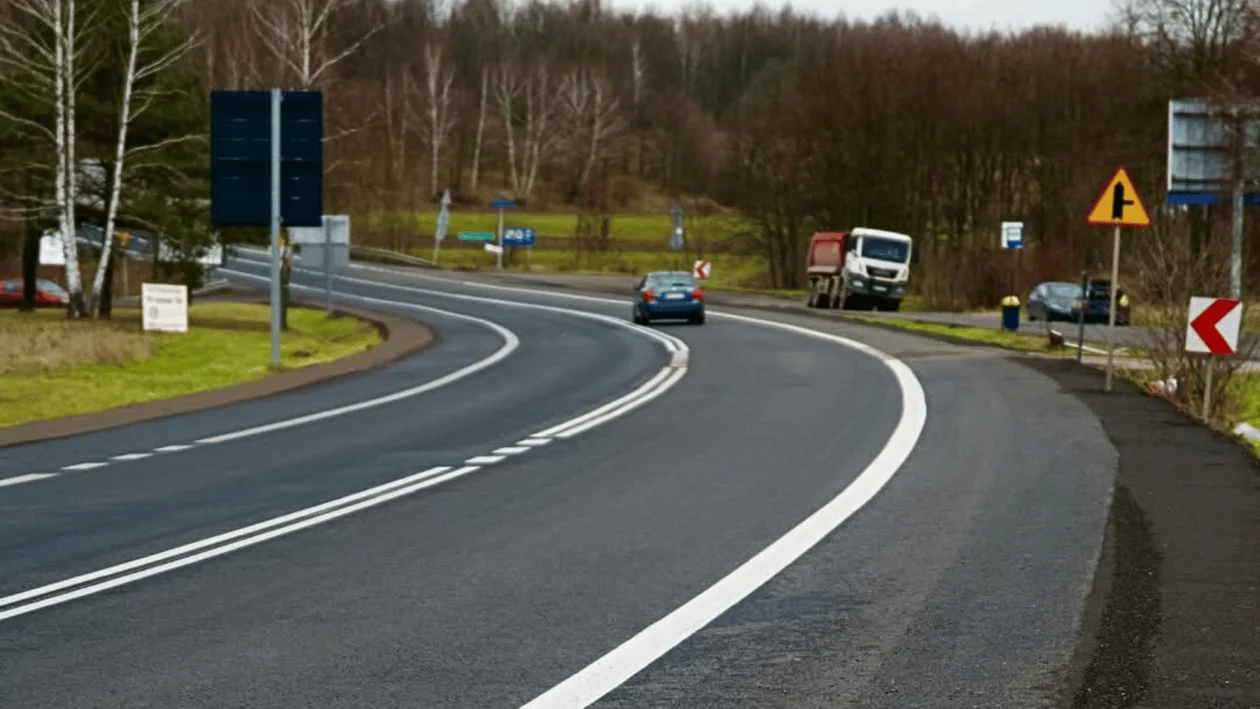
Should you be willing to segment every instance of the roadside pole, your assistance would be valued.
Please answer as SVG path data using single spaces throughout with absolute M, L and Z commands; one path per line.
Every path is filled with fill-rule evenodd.
M 1081 298 L 1079 299 L 1080 305 L 1078 309 L 1078 344 L 1077 363 L 1082 362 L 1083 356 L 1083 342 L 1085 334 L 1085 315 L 1084 310 L 1085 302 L 1088 292 L 1088 271 L 1082 271 L 1081 276 Z
M 1204 391 L 1202 415 L 1204 421 L 1210 423 L 1210 418 L 1212 394 L 1214 365 L 1215 361 L 1212 355 L 1207 355 L 1207 369 L 1205 379 L 1205 387 Z
M 332 303 L 332 260 L 333 256 L 332 252 L 331 229 L 328 217 L 324 217 L 323 229 L 324 241 L 324 249 L 325 285 L 326 313 L 330 318 L 333 312 Z
M 271 323 L 271 338 L 270 359 L 272 368 L 278 368 L 280 363 L 281 301 L 281 247 L 280 243 L 281 213 L 281 110 L 282 94 L 280 89 L 271 89 L 271 231 L 270 236 L 271 250 L 270 279 Z
M 1095 201 L 1086 218 L 1089 225 L 1113 227 L 1113 246 L 1109 300 L 1107 354 L 1105 373 L 1104 392 L 1113 391 L 1113 373 L 1115 342 L 1115 329 L 1121 237 L 1121 227 L 1151 227 L 1151 219 L 1124 166 L 1119 166 Z M 1089 297 L 1086 279 L 1082 293 L 1082 311 Z M 1084 316 L 1081 312 L 1081 339 L 1083 340 L 1083 326 Z M 1078 361 L 1081 356 L 1078 348 Z M 1078 346 L 1083 349 L 1083 342 Z
M 1121 227 L 1117 225 L 1114 229 L 1112 262 L 1109 301 L 1108 343 L 1105 381 L 1104 390 L 1110 393 L 1113 389 L 1113 361 L 1115 345 L 1115 323 L 1116 315 L 1115 310 L 1117 298 L 1118 278 L 1118 267 L 1120 252 Z
M 497 268 L 500 272 L 503 267 L 503 263 L 504 243 L 503 239 L 504 233 L 504 212 L 503 208 L 499 208 L 498 213 L 498 229 L 497 234 L 499 250 L 496 255 L 497 261 Z

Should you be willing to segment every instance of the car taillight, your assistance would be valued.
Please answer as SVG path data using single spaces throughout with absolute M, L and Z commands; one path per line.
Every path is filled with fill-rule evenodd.
M 692 295 L 695 300 L 704 301 L 704 291 L 700 288 L 695 288 Z
M 654 289 L 649 288 L 644 291 L 642 296 L 644 302 L 651 302 L 656 299 L 656 295 L 653 290 Z

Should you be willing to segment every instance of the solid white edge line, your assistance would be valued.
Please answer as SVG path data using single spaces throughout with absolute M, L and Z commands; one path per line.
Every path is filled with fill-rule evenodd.
M 824 539 L 872 499 L 897 472 L 915 447 L 926 421 L 926 400 L 921 384 L 907 365 L 883 352 L 878 358 L 894 373 L 902 394 L 902 415 L 892 434 L 879 454 L 842 492 L 770 545 L 694 598 L 629 639 L 577 673 L 526 704 L 523 709 L 569 709 L 589 706 L 621 685 L 720 616 L 766 583 Z M 836 336 L 815 334 L 846 346 L 861 344 Z M 858 349 L 863 352 L 879 351 L 862 344 Z
M 276 526 L 281 525 L 402 486 L 452 470 L 449 466 L 439 466 L 403 478 L 291 513 L 148 556 L 23 592 L 0 598 L 0 608 L 100 579 L 136 569 L 245 536 Z
M 198 439 L 197 444 L 214 444 L 275 431 L 382 405 L 418 395 L 446 385 L 494 365 L 506 358 L 519 347 L 520 340 L 512 331 L 493 321 L 403 301 L 392 301 L 356 296 L 357 299 L 426 311 L 479 324 L 489 328 L 503 338 L 506 344 L 487 357 L 426 383 L 387 395 L 302 416 L 229 433 Z M 222 272 L 257 280 L 266 281 L 267 277 L 221 268 Z M 301 289 L 307 288 L 293 283 L 290 288 Z
M 782 322 L 710 310 L 710 314 L 741 322 L 782 329 L 844 346 L 878 359 L 891 370 L 898 383 L 902 400 L 902 416 L 880 453 L 842 492 L 791 530 L 709 588 L 558 685 L 526 704 L 523 709 L 586 707 L 618 687 L 759 588 L 824 539 L 872 499 L 890 481 L 914 449 L 926 422 L 926 397 L 921 384 L 906 363 L 869 345 L 844 337 Z M 606 298 L 459 281 L 464 285 L 620 305 L 620 301 Z
M 432 476 L 450 468 L 433 469 L 335 500 L 203 540 L 142 558 L 38 588 L 0 598 L 0 608 L 79 586 L 78 590 L 0 613 L 1 620 L 81 597 L 127 583 L 253 544 L 258 542 L 250 539 L 223 547 L 217 547 L 200 554 L 156 567 L 150 567 L 153 564 L 248 535 L 360 499 L 406 484 L 425 476 Z M 350 297 L 360 300 L 433 311 L 471 320 L 481 320 L 470 316 L 448 312 L 422 305 L 355 295 Z M 545 310 L 575 314 L 592 319 L 608 321 L 624 327 L 633 327 L 610 317 L 568 309 L 530 304 L 526 306 Z M 648 331 L 649 335 L 663 343 L 669 352 L 687 351 L 687 345 L 680 340 Z M 622 403 L 622 411 L 601 416 L 600 424 L 636 407 L 633 400 L 626 404 L 628 395 L 609 403 L 614 404 Z M 439 479 L 444 481 L 478 470 L 481 466 L 469 465 Z M 83 584 L 142 568 L 146 569 L 85 588 Z M 591 411 L 558 425 L 564 429 L 578 421 L 589 421 Z M 536 435 L 523 440 L 534 446 L 548 443 L 550 439 Z M 658 387 L 646 393 L 646 400 L 654 399 L 664 393 L 669 387 Z M 520 305 L 508 301 L 462 296 L 472 300 Z M 686 369 L 675 369 L 670 381 L 675 382 L 686 373 Z M 480 456 L 469 461 L 494 458 L 493 463 L 501 460 L 506 456 Z M 263 278 L 223 268 L 223 271 L 250 278 Z M 196 441 L 200 443 L 215 442 L 223 437 Z M 318 290 L 307 286 L 293 285 L 297 289 Z M 267 532 L 258 541 L 272 538 Z M 667 367 L 649 382 L 671 369 Z M 512 332 L 503 327 L 503 331 L 510 336 Z M 422 290 L 403 287 L 394 286 L 406 290 Z M 495 327 L 502 327 L 488 321 L 483 321 Z M 608 409 L 607 404 L 596 411 Z M 260 427 L 247 431 L 259 432 Z M 586 430 L 598 424 L 584 426 Z M 641 386 L 637 391 L 644 391 L 646 387 Z M 422 487 L 431 486 L 427 481 Z M 389 285 L 370 282 L 373 285 Z
M 0 612 L 0 621 L 73 600 L 222 555 L 333 520 L 443 483 L 479 470 L 478 466 L 465 466 L 445 474 L 415 483 L 330 512 L 202 552 L 86 587 Z
M 56 477 L 59 473 L 32 473 L 4 479 L 0 479 L 0 487 L 11 486 L 48 478 Z

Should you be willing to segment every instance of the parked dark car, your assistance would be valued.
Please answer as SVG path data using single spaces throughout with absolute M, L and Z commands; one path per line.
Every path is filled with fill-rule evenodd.
M 1081 284 L 1069 282 L 1042 282 L 1030 293 L 1026 306 L 1027 317 L 1029 321 L 1043 320 L 1048 322 L 1059 321 L 1078 322 L 1083 309 L 1086 323 L 1105 323 L 1109 321 L 1108 310 L 1110 302 L 1110 280 L 1093 280 L 1088 282 L 1087 290 L 1083 296 Z M 1130 298 L 1121 287 L 1117 292 L 1116 325 L 1129 325 L 1131 317 Z
M 703 324 L 705 320 L 704 292 L 692 273 L 681 272 L 652 272 L 645 275 L 635 288 L 636 295 L 632 310 L 632 320 L 638 324 L 647 324 L 656 319 L 685 319 L 694 324 Z
M 64 307 L 69 301 L 69 293 L 54 281 L 39 278 L 36 282 L 36 292 L 35 307 Z M 0 281 L 0 308 L 15 308 L 20 307 L 23 301 L 24 280 L 20 279 Z
M 1030 294 L 1026 304 L 1027 320 L 1032 321 L 1042 320 L 1049 322 L 1060 320 L 1074 320 L 1073 314 L 1076 300 L 1080 299 L 1081 289 L 1080 283 L 1062 282 L 1042 282 Z

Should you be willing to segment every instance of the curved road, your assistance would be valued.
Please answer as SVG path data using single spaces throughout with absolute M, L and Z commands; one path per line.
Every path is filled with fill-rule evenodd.
M 1100 545 L 1115 453 L 1088 410 L 1047 380 L 999 356 L 858 326 L 782 316 L 796 331 L 717 313 L 702 327 L 626 328 L 629 304 L 605 298 L 499 288 L 464 279 L 363 268 L 337 285 L 341 297 L 425 320 L 441 335 L 431 350 L 386 368 L 261 401 L 49 443 L 0 449 L 0 478 L 33 477 L 0 489 L 0 706 L 503 706 L 662 706 L 1030 706 L 1056 704 Z M 921 434 L 894 361 L 803 332 L 804 328 L 858 340 L 909 365 L 902 375 L 926 394 Z M 333 415 L 318 413 L 435 383 L 443 385 Z M 241 259 L 230 264 L 233 279 L 254 283 L 266 266 Z M 318 275 L 298 273 L 298 287 L 322 285 Z M 594 409 L 600 414 L 554 429 Z

